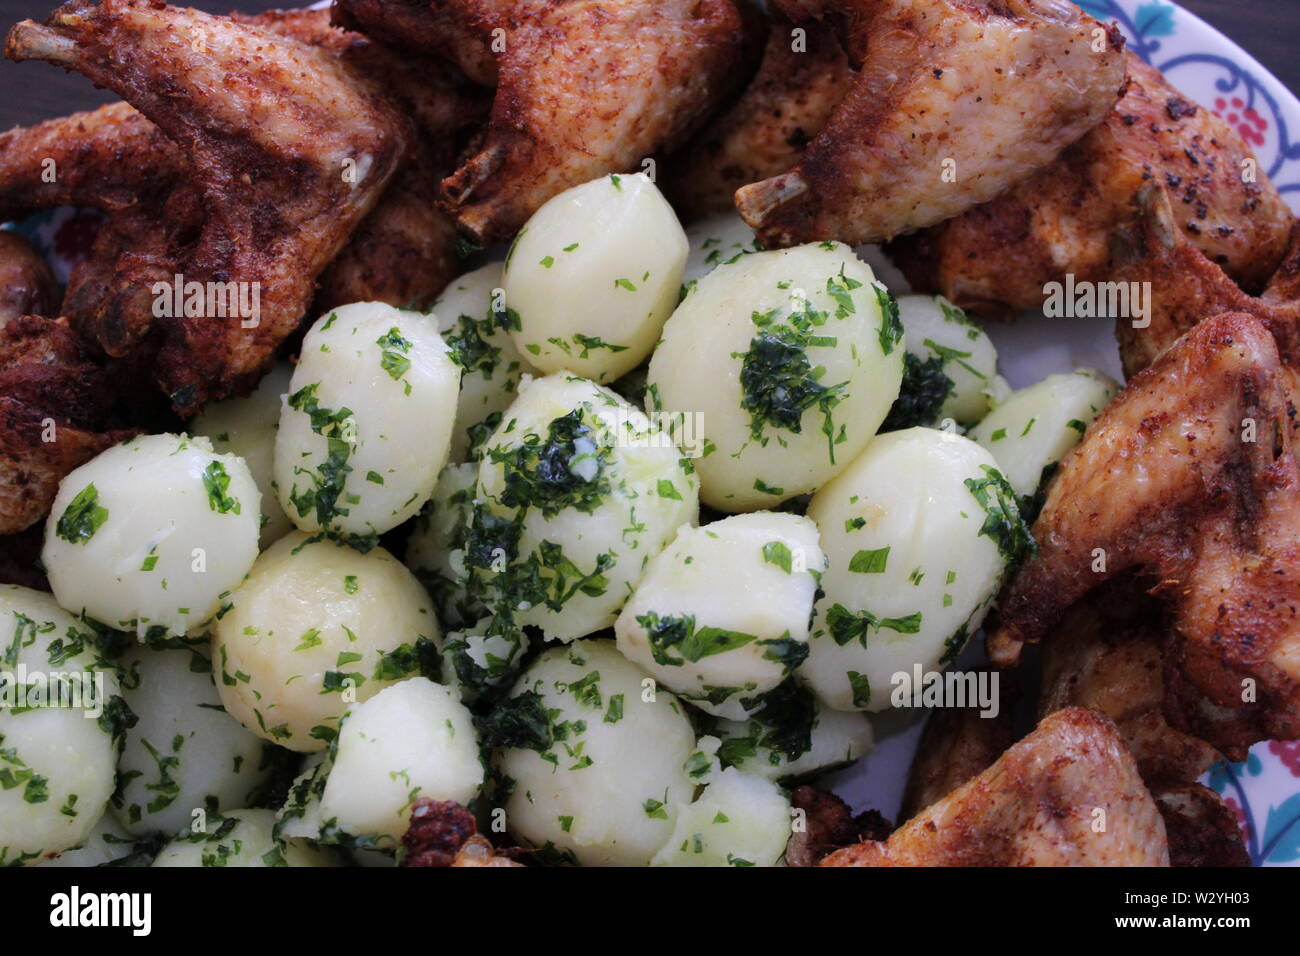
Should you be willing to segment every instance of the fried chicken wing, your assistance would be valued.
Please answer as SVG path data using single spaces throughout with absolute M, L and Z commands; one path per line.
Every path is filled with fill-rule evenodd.
M 1234 813 L 1215 792 L 1199 784 L 1191 783 L 1155 793 L 1156 804 L 1164 821 L 1169 847 L 1171 867 L 1249 867 L 1251 863 Z
M 1020 568 L 1000 602 L 1000 625 L 987 641 L 991 658 L 1002 667 L 1016 663 L 1022 643 L 1039 641 L 1058 623 L 1064 610 L 1107 580 L 1129 570 L 1155 579 L 1154 593 L 1168 606 L 1170 635 L 1165 645 L 1166 716 L 1177 730 L 1188 731 L 1234 759 L 1244 759 L 1245 748 L 1258 739 L 1293 739 L 1300 734 L 1300 472 L 1292 448 L 1287 376 L 1270 330 L 1249 314 L 1229 313 L 1201 322 L 1131 382 L 1089 428 L 1084 440 L 1062 461 L 1034 529 L 1039 551 Z M 1214 718 L 1194 725 L 1188 715 L 1196 711 Z
M 915 288 L 941 293 L 962 307 L 993 314 L 1042 306 L 1045 286 L 1073 273 L 1077 281 L 1095 282 L 1110 278 L 1110 238 L 1114 230 L 1133 216 L 1133 197 L 1149 182 L 1167 187 L 1175 198 L 1177 231 L 1238 283 L 1256 290 L 1276 267 L 1286 247 L 1292 215 L 1265 173 L 1246 175 L 1257 166 L 1250 148 L 1231 126 L 1210 111 L 1189 102 L 1156 69 L 1129 54 L 1126 92 L 1102 123 L 1029 180 L 954 219 L 894 242 L 887 250 Z
M 0 535 L 14 534 L 29 528 L 46 515 L 63 476 L 105 449 L 131 435 L 133 431 L 109 429 L 105 423 L 116 390 L 110 376 L 86 357 L 78 340 L 65 321 L 25 315 L 0 328 Z
M 731 0 L 431 0 L 418 12 L 412 4 L 341 0 L 336 7 L 341 22 L 389 39 L 405 33 L 406 42 L 453 57 L 470 78 L 492 82 L 483 51 L 494 54 L 496 94 L 489 120 L 462 165 L 442 183 L 443 205 L 465 233 L 481 244 L 510 238 L 545 201 L 562 191 L 605 174 L 640 169 L 643 160 L 676 147 L 748 76 L 738 65 L 746 48 L 744 21 Z
M 816 867 L 824 857 L 839 849 L 865 841 L 884 841 L 892 831 L 892 825 L 877 811 L 869 810 L 855 818 L 849 806 L 835 794 L 804 784 L 791 793 L 791 804 L 794 809 L 802 812 L 802 825 L 794 828 L 785 852 L 785 862 L 789 867 Z
M 1114 724 L 1102 714 L 1081 708 L 1069 708 L 1051 714 L 982 773 L 902 825 L 884 842 L 865 842 L 835 852 L 822 861 L 822 866 L 1168 866 L 1169 856 L 1163 820 Z
M 14 232 L 0 230 L 0 330 L 9 322 L 25 315 L 51 315 L 58 303 L 59 294 L 57 284 L 42 256 L 26 239 Z
M 206 216 L 198 241 L 179 258 L 185 281 L 258 284 L 261 315 L 220 319 L 188 316 L 158 319 L 163 341 L 155 364 L 156 377 L 179 411 L 191 412 L 204 401 L 251 387 L 271 361 L 277 346 L 296 329 L 314 295 L 316 277 L 339 252 L 357 225 L 373 208 L 410 145 L 407 124 L 378 94 L 327 53 L 256 27 L 193 11 L 134 0 L 73 1 L 57 10 L 43 26 L 25 20 L 11 31 L 5 53 L 13 60 L 43 59 L 76 71 L 124 96 L 180 147 L 203 194 Z M 133 316 L 146 313 L 152 304 L 151 282 L 171 279 L 159 269 L 146 269 L 112 303 Z
M 778 175 L 796 165 L 810 141 L 825 127 L 831 113 L 847 94 L 855 76 L 837 36 L 828 26 L 812 23 L 798 28 L 777 14 L 772 16 L 759 70 L 737 101 L 682 149 L 661 163 L 661 185 L 675 208 L 686 220 L 733 209 L 736 189 Z
M 798 23 L 811 19 L 839 25 L 852 62 L 861 64 L 851 90 L 792 171 L 742 188 L 736 195 L 737 208 L 768 249 L 831 238 L 855 244 L 882 240 L 954 217 L 1029 177 L 1104 118 L 1122 90 L 1125 67 L 1121 36 L 1063 0 L 787 0 L 782 6 Z
M 497 852 L 486 838 L 478 834 L 474 816 L 462 806 L 451 801 L 435 801 L 429 798 L 419 798 L 412 808 L 409 827 L 402 837 L 403 857 L 399 865 L 409 867 L 505 867 L 520 866 L 510 856 Z

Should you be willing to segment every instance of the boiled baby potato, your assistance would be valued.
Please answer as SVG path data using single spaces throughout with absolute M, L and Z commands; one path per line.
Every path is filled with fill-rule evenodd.
M 953 661 L 988 609 L 1008 564 L 1017 561 L 1033 543 L 1019 514 L 1015 494 L 997 470 L 994 457 L 973 441 L 949 432 L 914 428 L 879 436 L 847 470 L 813 496 L 807 513 L 818 525 L 830 566 L 821 579 L 825 594 L 818 602 L 809 656 L 800 672 L 820 699 L 834 709 L 879 711 L 888 708 L 895 675 L 912 673 L 914 665 L 935 672 Z
M 644 414 L 590 381 L 563 373 L 536 380 L 524 388 L 486 447 L 479 469 L 478 498 L 467 554 L 479 593 L 494 611 L 509 611 L 517 623 L 542 626 L 548 637 L 571 641 L 611 625 L 645 566 L 680 525 L 698 520 L 698 483 L 690 463 L 666 434 L 652 426 Z
M 406 564 L 425 586 L 433 600 L 441 624 L 448 628 L 463 628 L 471 625 L 486 613 L 482 604 L 469 596 L 464 586 L 464 539 L 472 518 L 479 466 L 473 463 L 447 465 L 440 476 L 433 495 L 420 514 L 407 541 Z
M 1037 491 L 1045 469 L 1057 462 L 1080 441 L 1087 427 L 1115 395 L 1119 386 L 1101 373 L 1088 368 L 1071 373 L 1054 374 L 1033 385 L 1013 393 L 970 431 L 970 436 L 993 454 L 1001 471 L 1018 495 L 1031 496 Z
M 430 318 L 381 303 L 358 303 L 337 308 L 319 319 L 307 333 L 281 414 L 274 456 L 275 483 L 281 506 L 300 530 L 327 530 L 345 535 L 370 536 L 387 531 L 416 514 L 431 494 L 447 455 L 456 413 L 461 372 Z
M 181 634 L 204 626 L 221 607 L 228 593 L 240 583 L 256 558 L 260 527 L 260 492 L 246 463 L 234 455 L 218 455 L 206 438 L 159 434 L 131 439 L 105 451 L 63 478 L 46 527 L 42 559 L 58 604 L 122 630 L 134 630 L 140 637 Z
M 904 425 L 935 425 L 946 417 L 964 425 L 977 422 L 989 412 L 991 394 L 997 375 L 996 350 L 986 333 L 960 310 L 941 296 L 909 295 L 899 297 L 897 303 L 906 338 L 908 360 L 900 401 L 910 395 L 916 404 L 926 403 L 926 409 L 915 409 L 913 418 Z
M 672 835 L 651 861 L 655 866 L 732 866 L 737 867 L 776 866 L 783 854 L 791 833 L 791 804 L 784 792 L 772 781 L 728 767 L 714 778 L 694 802 L 679 810 Z
M 619 651 L 666 687 L 710 714 L 741 720 L 759 705 L 759 697 L 777 687 L 806 658 L 809 621 L 818 580 L 825 563 L 814 522 L 806 518 L 786 513 L 766 512 L 733 516 L 697 529 L 686 525 L 663 551 L 651 560 L 614 626 Z
M 191 434 L 207 437 L 216 453 L 236 455 L 244 459 L 261 493 L 262 525 L 259 544 L 264 549 L 294 527 L 280 505 L 274 489 L 273 456 L 283 397 L 288 391 L 293 366 L 280 362 L 267 374 L 253 393 L 246 397 L 228 398 L 208 405 L 190 424 Z
M 99 657 L 91 630 L 58 605 L 49 594 L 11 585 L 0 585 L 0 865 L 19 865 L 81 845 L 90 837 L 114 790 L 114 766 L 125 717 L 115 669 Z
M 710 732 L 721 738 L 718 755 L 725 764 L 771 780 L 788 781 L 807 777 L 815 773 L 851 763 L 871 750 L 874 742 L 872 726 L 867 716 L 859 712 L 833 710 L 823 704 L 796 679 L 791 679 L 764 697 L 761 708 L 746 721 L 716 720 L 710 726 Z
M 521 230 L 505 262 L 505 291 L 515 345 L 535 367 L 548 374 L 566 370 L 602 383 L 612 382 L 641 363 L 654 348 L 664 323 L 677 302 L 689 243 L 672 209 L 646 174 L 606 176 L 565 191 L 542 206 Z
M 669 320 L 650 364 L 647 406 L 653 411 L 698 419 L 705 437 L 703 455 L 697 461 L 703 502 L 726 513 L 770 508 L 791 497 L 814 490 L 848 465 L 875 433 L 898 394 L 903 368 L 902 331 L 888 293 L 847 246 L 831 242 L 747 255 L 719 267 L 699 281 Z
M 97 867 L 132 856 L 136 852 L 135 839 L 123 829 L 111 813 L 104 813 L 84 841 L 76 847 L 62 852 L 53 857 L 44 857 L 27 865 L 57 867 Z
M 322 750 L 335 737 L 338 721 L 351 704 L 368 699 L 392 683 L 425 672 L 437 677 L 441 635 L 429 599 L 415 577 L 381 546 L 364 553 L 340 542 L 295 531 L 262 554 L 214 629 L 212 649 L 218 692 L 228 713 L 261 738 L 302 753 Z
M 385 845 L 395 846 L 408 826 L 412 805 L 421 797 L 467 805 L 476 795 L 485 775 L 471 714 L 452 689 L 418 676 L 398 683 L 350 709 L 343 721 L 321 799 L 320 813 L 327 830 L 334 827 L 350 836 L 364 835 L 382 839 Z
M 199 827 L 192 825 L 165 845 L 154 859 L 152 867 L 314 867 L 339 865 L 332 851 L 297 840 L 278 841 L 273 834 L 275 815 L 273 811 L 264 809 L 235 810 L 225 815 L 207 814 Z
M 491 263 L 453 280 L 433 307 L 442 336 L 462 367 L 460 392 L 448 461 L 465 462 L 475 449 L 499 425 L 500 416 L 514 399 L 522 375 L 533 372 L 533 368 L 516 347 L 510 335 L 511 315 L 505 306 L 503 268 L 501 263 Z
M 740 256 L 761 250 L 753 230 L 736 212 L 731 211 L 716 214 L 692 224 L 685 229 L 690 249 L 683 275 L 684 288 L 688 291 L 693 287 L 696 281 L 709 273 L 718 265 L 729 262 Z
M 137 836 L 159 833 L 173 834 L 189 824 L 194 809 L 215 807 L 222 812 L 251 806 L 270 779 L 275 766 L 270 759 L 270 746 L 223 710 L 214 682 L 206 641 L 189 646 L 173 643 L 132 648 L 118 661 L 126 676 L 122 694 L 138 722 L 127 730 L 124 748 L 118 760 L 119 787 L 111 810 L 128 833 Z
M 682 706 L 670 692 L 654 690 L 652 678 L 624 658 L 609 641 L 587 640 L 545 651 L 520 678 L 511 697 L 498 705 L 485 722 L 487 742 L 497 750 L 497 768 L 515 783 L 505 807 L 509 832 L 537 847 L 549 847 L 563 858 L 575 859 L 585 865 L 646 865 L 671 835 L 675 808 L 689 801 L 694 787 L 683 765 L 694 749 L 695 737 Z

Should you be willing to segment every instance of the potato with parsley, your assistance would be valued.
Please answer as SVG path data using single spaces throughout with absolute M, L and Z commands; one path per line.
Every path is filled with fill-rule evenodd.
M 510 698 L 497 705 L 484 722 L 487 743 L 496 750 L 496 768 L 514 782 L 505 808 L 508 831 L 529 844 L 588 865 L 645 866 L 672 834 L 675 808 L 689 801 L 694 787 L 684 765 L 695 749 L 695 736 L 681 703 L 617 651 L 611 641 L 586 640 L 546 651 L 523 673 Z
M 537 380 L 526 386 L 485 448 L 479 471 L 478 502 L 467 538 L 465 562 L 472 577 L 471 590 L 495 612 L 510 612 L 517 624 L 537 624 L 551 638 L 568 641 L 610 626 L 647 563 L 681 525 L 695 523 L 698 512 L 698 484 L 689 460 L 684 459 L 672 439 L 614 393 L 587 380 L 562 373 Z
M 806 657 L 809 622 L 818 580 L 825 563 L 814 522 L 793 514 L 764 512 L 730 517 L 699 528 L 682 527 L 673 541 L 651 560 L 614 626 L 619 651 L 673 692 L 710 714 L 741 720 L 759 706 L 759 697 L 776 688 Z
M 790 800 L 775 782 L 728 767 L 713 779 L 694 802 L 679 809 L 672 835 L 651 861 L 654 866 L 705 866 L 764 867 L 778 865 L 792 831 Z
M 834 709 L 880 711 L 889 707 L 894 676 L 920 666 L 926 671 L 940 670 L 954 660 L 986 613 L 1007 568 L 1033 546 L 1029 531 L 1019 514 L 1015 494 L 997 469 L 994 457 L 975 442 L 947 431 L 914 428 L 878 436 L 847 470 L 812 496 L 807 513 L 818 525 L 829 566 L 822 579 L 824 594 L 817 604 L 809 655 L 800 673 L 820 699 Z
M 264 549 L 294 527 L 280 505 L 274 489 L 273 457 L 283 398 L 288 391 L 293 366 L 280 362 L 267 374 L 253 393 L 245 397 L 233 397 L 209 404 L 190 424 L 191 434 L 208 438 L 217 453 L 237 455 L 245 461 L 261 493 L 262 524 L 259 544 Z
M 487 612 L 482 604 L 469 596 L 464 586 L 464 556 L 465 536 L 472 518 L 479 466 L 473 463 L 447 465 L 440 476 L 433 495 L 418 517 L 407 541 L 406 564 L 425 586 L 433 600 L 441 624 L 449 629 L 469 627 Z
M 381 546 L 364 552 L 327 538 L 294 532 L 263 553 L 213 631 L 212 652 L 218 691 L 228 713 L 261 738 L 302 753 L 324 749 L 336 734 L 338 721 L 350 705 L 372 697 L 388 685 L 418 674 L 438 677 L 441 634 L 426 593 L 412 574 Z
M 899 397 L 884 427 L 891 430 L 921 425 L 933 426 L 948 417 L 963 425 L 977 422 L 989 412 L 991 395 L 997 387 L 997 353 L 987 334 L 962 311 L 941 296 L 907 295 L 896 300 L 907 343 L 906 368 Z
M 640 364 L 654 348 L 663 325 L 678 301 L 689 244 L 675 213 L 649 177 L 639 174 L 606 176 L 568 190 L 549 200 L 532 216 L 517 237 L 505 262 L 504 283 L 515 345 L 531 364 L 546 374 L 566 370 L 602 383 L 612 382 Z
M 462 462 L 470 458 L 475 449 L 496 427 L 503 412 L 514 399 L 522 376 L 535 370 L 516 347 L 509 333 L 512 320 L 505 303 L 502 263 L 491 263 L 451 281 L 433 307 L 441 334 L 462 367 L 460 390 L 448 461 Z
M 32 861 L 27 865 L 47 867 L 96 867 L 123 860 L 137 852 L 134 838 L 123 829 L 111 813 L 104 813 L 86 838 L 76 847 L 62 852 L 55 856 Z
M 129 713 L 122 704 L 116 670 L 99 656 L 92 631 L 62 608 L 48 594 L 12 585 L 0 585 L 0 866 L 19 865 L 81 845 L 91 835 L 114 790 L 114 770 L 120 738 Z
M 131 648 L 118 662 L 126 675 L 122 695 L 138 721 L 126 731 L 124 748 L 117 762 L 119 785 L 111 811 L 128 833 L 137 836 L 177 832 L 189 823 L 193 809 L 215 806 L 222 812 L 252 806 L 269 781 L 274 768 L 269 745 L 224 711 L 212 675 L 208 642 L 172 643 Z
M 351 837 L 366 836 L 383 846 L 396 846 L 408 826 L 411 807 L 419 797 L 468 804 L 477 794 L 485 775 L 471 714 L 454 690 L 417 676 L 386 688 L 371 698 L 350 708 L 344 719 L 332 755 L 320 801 L 320 817 L 325 835 L 335 832 Z
M 683 275 L 684 286 L 688 291 L 696 281 L 706 275 L 719 265 L 733 260 L 740 256 L 755 252 L 762 251 L 752 228 L 733 210 L 711 216 L 687 227 L 686 234 L 690 249 Z
M 1058 462 L 1081 440 L 1087 427 L 1115 395 L 1119 387 L 1105 375 L 1090 369 L 1082 369 L 1075 372 L 1050 375 L 1038 383 L 1013 393 L 970 431 L 970 437 L 990 451 L 997 460 L 999 468 L 1017 494 L 1023 497 L 1032 497 L 1040 486 L 1046 469 Z
M 764 697 L 760 708 L 745 721 L 717 720 L 710 724 L 710 732 L 720 738 L 719 757 L 723 763 L 748 773 L 783 782 L 801 779 L 822 771 L 851 763 L 872 750 L 874 739 L 871 723 L 865 714 L 854 711 L 838 711 L 825 706 L 795 677 Z
M 875 282 L 872 271 L 843 244 L 827 242 L 777 251 L 750 254 L 718 267 L 699 281 L 670 318 L 650 364 L 646 405 L 651 411 L 698 417 L 705 436 L 703 456 L 697 460 L 703 503 L 725 512 L 758 511 L 819 487 L 848 465 L 872 438 L 898 394 L 903 371 L 903 335 L 889 293 Z
M 118 629 L 135 631 L 140 638 L 182 634 L 206 626 L 257 558 L 260 523 L 260 492 L 243 458 L 215 453 L 207 438 L 159 434 L 133 438 L 109 449 L 64 477 L 46 525 L 42 559 L 58 604 Z
M 313 867 L 340 865 L 333 851 L 299 840 L 277 840 L 273 834 L 275 815 L 273 811 L 264 809 L 245 809 L 223 814 L 205 814 L 201 827 L 193 824 L 163 846 L 151 865 L 155 867 Z
M 297 527 L 305 531 L 326 530 L 343 535 L 372 536 L 390 530 L 416 514 L 431 495 L 447 455 L 457 407 L 461 372 L 430 318 L 381 303 L 358 303 L 337 308 L 319 319 L 308 332 L 283 405 L 274 452 L 274 478 L 280 504 Z

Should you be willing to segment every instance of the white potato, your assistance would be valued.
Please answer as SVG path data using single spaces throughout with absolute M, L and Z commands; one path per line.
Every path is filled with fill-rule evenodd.
M 641 363 L 652 351 L 665 321 L 677 303 L 689 243 L 672 209 L 646 174 L 606 176 L 568 190 L 549 200 L 532 216 L 517 237 L 505 262 L 505 292 L 515 345 L 535 367 L 548 374 L 565 370 L 602 382 L 612 382 Z
M 275 867 L 280 866 L 311 867 L 339 865 L 332 851 L 297 840 L 277 841 L 273 835 L 274 811 L 262 809 L 244 809 L 222 815 L 208 814 L 201 831 L 188 828 L 161 849 L 153 862 L 153 867 Z
M 719 754 L 723 762 L 749 773 L 780 781 L 796 780 L 838 766 L 851 763 L 872 750 L 874 739 L 870 719 L 861 712 L 832 710 L 821 703 L 810 691 L 795 680 L 790 680 L 764 698 L 763 707 L 746 721 L 719 720 L 712 723 L 712 731 L 721 738 Z
M 609 391 L 581 378 L 560 373 L 528 383 L 487 446 L 480 468 L 473 540 L 466 559 L 475 578 L 470 593 L 490 589 L 489 608 L 510 613 L 518 624 L 536 624 L 552 638 L 571 640 L 610 626 L 646 565 L 681 524 L 698 520 L 698 483 L 691 467 L 668 435 L 652 426 L 646 416 Z
M 293 366 L 280 362 L 271 369 L 250 396 L 231 398 L 209 404 L 190 424 L 191 434 L 207 437 L 218 454 L 234 454 L 244 459 L 261 493 L 262 523 L 259 546 L 265 548 L 291 530 L 293 526 L 280 504 L 274 490 L 273 457 L 283 398 L 288 391 Z
M 492 694 L 514 684 L 531 643 L 525 630 L 514 623 L 507 614 L 483 618 L 467 629 L 447 632 L 444 648 L 444 676 L 448 683 L 456 687 L 464 701 L 472 704 L 485 694 Z
M 477 736 L 470 713 L 453 690 L 419 677 L 397 683 L 351 708 L 343 720 L 321 800 L 320 811 L 326 830 L 336 827 L 347 835 L 385 838 L 394 847 L 409 825 L 410 808 L 419 797 L 467 805 L 476 795 L 484 777 Z
M 696 281 L 709 273 L 718 265 L 731 261 L 740 256 L 761 250 L 753 230 L 734 210 L 716 214 L 694 223 L 685 230 L 690 249 L 683 275 L 683 282 L 688 291 Z
M 382 303 L 357 303 L 337 308 L 317 321 L 308 332 L 282 409 L 274 456 L 275 485 L 281 506 L 299 529 L 364 536 L 386 532 L 416 514 L 433 491 L 439 473 L 446 460 L 457 407 L 461 371 L 429 316 L 399 310 Z
M 489 743 L 499 747 L 497 766 L 514 784 L 506 808 L 507 825 L 512 833 L 535 846 L 547 846 L 586 865 L 645 865 L 672 833 L 674 808 L 688 801 L 693 787 L 683 765 L 695 747 L 695 736 L 679 702 L 665 690 L 651 694 L 652 679 L 620 655 L 610 641 L 588 640 L 544 652 L 521 677 L 510 699 L 501 703 L 489 718 Z M 520 727 L 546 728 L 540 735 L 520 731 Z
M 1038 490 L 1045 468 L 1059 461 L 1081 440 L 1087 427 L 1115 395 L 1119 386 L 1100 372 L 1084 369 L 1072 373 L 1054 374 L 1033 385 L 1013 393 L 971 430 L 970 437 L 989 450 L 997 460 L 999 468 L 1018 495 L 1031 497 Z
M 183 633 L 204 627 L 256 560 L 260 525 L 260 492 L 245 462 L 234 455 L 217 455 L 206 438 L 159 434 L 134 438 L 109 449 L 64 477 L 46 526 L 42 559 L 58 604 L 122 630 L 134 630 L 141 637 Z
M 0 866 L 24 863 L 80 845 L 88 838 L 105 809 L 114 788 L 114 766 L 124 716 L 116 671 L 99 657 L 91 631 L 42 592 L 10 585 L 0 585 Z
M 843 244 L 825 243 L 747 255 L 718 267 L 696 285 L 669 320 L 650 364 L 647 407 L 700 422 L 705 438 L 703 454 L 697 461 L 704 504 L 728 512 L 757 510 L 817 488 L 847 466 L 873 436 L 897 396 L 903 372 L 902 328 L 892 310 L 881 308 L 892 300 L 867 267 Z
M 476 622 L 486 612 L 481 602 L 471 598 L 465 588 L 464 550 L 465 536 L 472 518 L 479 466 L 473 463 L 447 465 L 443 470 L 432 497 L 421 512 L 407 541 L 406 564 L 416 575 L 432 597 L 441 624 L 447 628 L 464 628 Z
M 368 699 L 390 684 L 429 669 L 437 676 L 435 659 L 442 639 L 435 615 L 425 592 L 413 575 L 381 546 L 364 553 L 326 538 L 294 532 L 262 553 L 244 585 L 232 596 L 233 608 L 219 620 L 213 634 L 213 661 L 221 700 L 228 713 L 260 737 L 301 753 L 323 749 L 335 735 L 338 720 L 350 704 Z
M 936 361 L 942 374 L 950 383 L 947 397 L 931 420 L 915 424 L 935 425 L 943 418 L 951 418 L 962 424 L 976 423 L 988 413 L 990 406 L 989 392 L 997 372 L 996 350 L 986 333 L 963 312 L 941 296 L 909 295 L 896 299 L 905 333 L 908 353 L 914 357 L 903 385 L 904 395 L 918 373 L 917 359 L 921 363 Z
M 84 841 L 77 847 L 64 851 L 56 856 L 42 858 L 29 864 L 33 866 L 58 867 L 95 867 L 121 860 L 136 853 L 135 839 L 124 830 L 111 813 L 104 813 Z
M 509 333 L 510 315 L 505 306 L 503 268 L 502 263 L 491 263 L 453 280 L 433 307 L 441 334 L 463 368 L 459 398 L 448 461 L 464 462 L 499 423 L 500 416 L 513 400 L 522 376 L 533 372 L 533 368 L 516 347 Z
M 679 809 L 672 835 L 651 861 L 655 866 L 775 866 L 780 861 L 791 833 L 791 804 L 784 792 L 770 780 L 729 768 L 722 771 L 690 805 Z
M 157 832 L 172 834 L 189 824 L 193 809 L 214 807 L 223 812 L 251 806 L 275 770 L 269 754 L 270 746 L 223 710 L 214 681 L 206 643 L 189 646 L 146 646 L 130 649 L 119 662 L 126 675 L 122 695 L 138 720 L 126 733 L 125 745 L 118 761 L 119 787 L 111 810 L 128 832 L 138 837 Z
M 279 839 L 301 838 L 315 841 L 320 838 L 324 825 L 320 804 L 331 765 L 328 749 L 305 756 L 298 775 L 290 787 L 284 804 L 276 813 L 275 835 Z
M 614 625 L 618 648 L 624 655 L 678 695 L 710 714 L 742 720 L 759 705 L 758 697 L 776 688 L 807 655 L 808 626 L 819 576 L 825 564 L 814 522 L 793 514 L 764 512 L 733 516 L 700 528 L 682 527 L 673 541 L 652 560 Z
M 809 655 L 800 672 L 820 699 L 834 709 L 887 709 L 895 674 L 911 674 L 914 664 L 929 672 L 952 662 L 988 609 L 1008 562 L 1018 559 L 1032 540 L 1017 510 L 1015 495 L 998 472 L 992 455 L 974 442 L 950 432 L 914 428 L 879 436 L 846 471 L 812 497 L 807 513 L 818 525 L 830 566 L 821 579 L 825 594 L 818 602 Z

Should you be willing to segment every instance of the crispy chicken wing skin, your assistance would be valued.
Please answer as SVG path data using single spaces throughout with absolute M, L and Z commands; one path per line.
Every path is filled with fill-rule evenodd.
M 435 801 L 429 798 L 419 798 L 412 808 L 409 827 L 402 837 L 404 856 L 400 865 L 408 867 L 510 867 L 519 866 L 510 856 L 497 852 L 486 838 L 478 834 L 474 816 L 462 806 L 451 801 Z
M 26 315 L 0 328 L 0 535 L 14 534 L 29 528 L 46 515 L 63 476 L 99 453 L 134 433 L 106 428 L 106 418 L 116 390 L 110 376 L 86 357 L 77 338 L 64 321 Z
M 371 36 L 392 47 L 422 54 L 434 53 L 458 65 L 468 78 L 482 86 L 495 87 L 498 82 L 497 58 L 492 48 L 494 38 L 500 46 L 504 35 L 492 36 L 490 26 L 485 41 L 481 23 L 499 13 L 520 15 L 542 11 L 549 0 L 464 0 L 458 3 L 447 3 L 442 0 L 335 0 L 331 10 L 332 21 L 342 27 Z
M 1234 813 L 1215 792 L 1199 784 L 1190 783 L 1158 792 L 1154 798 L 1164 821 L 1169 845 L 1171 867 L 1249 867 L 1251 863 Z
M 255 328 L 242 328 L 242 318 L 161 318 L 162 343 L 155 366 L 159 381 L 179 411 L 190 412 L 206 400 L 250 388 L 271 361 L 277 346 L 298 327 L 314 294 L 316 277 L 343 247 L 354 228 L 375 205 L 409 145 L 407 122 L 329 54 L 252 26 L 202 13 L 134 0 L 76 1 L 58 9 L 44 26 L 25 20 L 11 31 L 5 53 L 13 60 L 43 59 L 80 73 L 122 95 L 160 128 L 185 153 L 204 196 L 206 216 L 201 236 L 182 261 L 186 281 L 259 283 L 262 310 Z M 149 285 L 142 282 L 134 295 L 117 299 L 135 315 L 153 304 Z M 151 279 L 164 282 L 170 277 L 156 272 Z
M 1272 335 L 1254 316 L 1231 312 L 1202 322 L 1128 385 L 1089 428 L 1084 440 L 1062 461 L 1034 530 L 1040 550 L 1021 567 L 1000 602 L 1000 626 L 988 639 L 990 655 L 999 666 L 1015 663 L 1022 643 L 1039 641 L 1056 625 L 1065 609 L 1110 578 L 1131 569 L 1155 578 L 1154 592 L 1169 606 L 1171 633 L 1165 649 L 1167 695 L 1205 702 L 1241 719 L 1220 721 L 1218 727 L 1180 725 L 1180 714 L 1166 712 L 1178 730 L 1188 730 L 1234 759 L 1242 759 L 1251 739 L 1293 739 L 1300 734 L 1300 470 L 1292 451 L 1287 379 Z
M 768 249 L 831 238 L 855 244 L 883 240 L 951 218 L 1023 181 L 1102 120 L 1120 95 L 1125 71 L 1121 37 L 1064 0 L 786 0 L 786 12 L 801 22 L 810 17 L 841 25 L 852 62 L 861 64 L 853 87 L 796 166 L 786 173 L 743 188 L 735 196 L 739 211 Z
M 1114 721 L 1151 790 L 1191 783 L 1222 757 L 1213 747 L 1198 738 L 1170 726 L 1164 714 L 1166 695 L 1162 646 L 1166 635 L 1162 607 L 1130 577 L 1110 582 L 1068 610 L 1057 627 L 1045 638 L 1042 659 L 1042 686 L 1038 712 L 1041 717 L 1068 706 L 1083 706 L 1103 712 Z
M 58 304 L 59 296 L 58 285 L 41 255 L 26 239 L 14 232 L 0 230 L 0 330 L 11 321 L 26 315 L 51 316 Z
M 1167 866 L 1169 857 L 1163 821 L 1113 723 L 1102 714 L 1081 708 L 1067 708 L 1045 718 L 1033 732 L 1005 752 L 991 767 L 901 826 L 884 842 L 866 842 L 837 851 L 821 862 L 825 866 Z M 1105 829 L 1098 828 L 1099 810 L 1104 812 Z
M 680 145 L 714 107 L 724 101 L 747 75 L 736 67 L 746 47 L 745 23 L 731 0 L 430 0 L 421 14 L 408 3 L 344 2 L 339 4 L 339 20 L 388 38 L 405 31 L 409 39 L 434 38 L 428 49 L 452 56 L 471 78 L 492 82 L 481 55 L 484 48 L 495 55 L 496 96 L 488 123 L 461 166 L 442 182 L 443 205 L 465 233 L 481 244 L 510 238 L 545 201 L 562 191 L 605 174 L 640 169 L 643 160 Z M 383 24 L 390 12 L 403 24 L 422 17 L 429 22 L 417 29 Z
M 1179 232 L 1237 282 L 1256 290 L 1274 270 L 1286 247 L 1292 216 L 1271 182 L 1261 170 L 1254 182 L 1243 175 L 1254 155 L 1234 129 L 1212 112 L 1189 102 L 1155 69 L 1129 53 L 1127 91 L 1102 123 L 1026 182 L 950 221 L 895 241 L 888 250 L 914 287 L 943 294 L 960 306 L 992 314 L 1042 306 L 1045 285 L 1072 273 L 1079 282 L 1109 279 L 1110 237 L 1115 228 L 1133 216 L 1133 197 L 1148 182 L 1168 187 L 1174 199 L 1174 222 Z
M 778 175 L 796 165 L 808 144 L 824 128 L 833 110 L 847 95 L 855 75 L 835 32 L 823 24 L 811 23 L 799 28 L 775 14 L 770 23 L 759 70 L 735 104 L 714 120 L 684 148 L 662 162 L 661 186 L 682 217 L 692 219 L 734 208 L 735 193 L 740 187 Z

